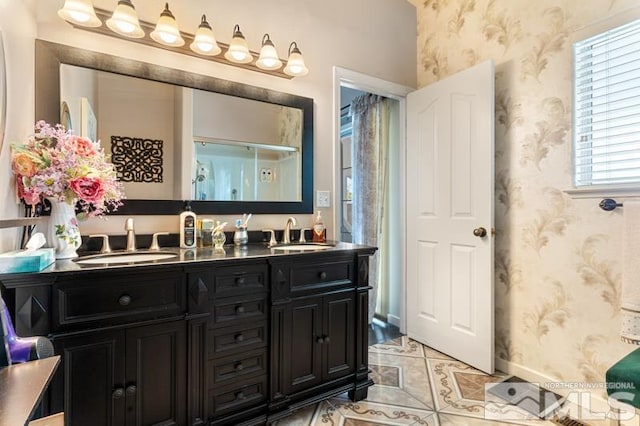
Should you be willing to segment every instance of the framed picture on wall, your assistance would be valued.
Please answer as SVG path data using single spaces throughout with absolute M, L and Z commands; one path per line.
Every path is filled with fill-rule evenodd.
M 80 136 L 85 137 L 95 142 L 97 138 L 97 121 L 88 99 L 83 97 L 81 100 L 81 130 Z

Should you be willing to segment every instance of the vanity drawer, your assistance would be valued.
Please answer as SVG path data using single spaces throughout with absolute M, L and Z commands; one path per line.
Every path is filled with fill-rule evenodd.
M 223 297 L 240 294 L 244 294 L 268 291 L 268 266 L 265 264 L 254 264 L 254 265 L 223 267 L 218 268 L 214 271 L 213 290 L 210 297 Z
M 59 280 L 55 285 L 53 294 L 54 330 L 91 323 L 91 326 L 117 324 L 155 318 L 177 315 L 185 311 L 184 282 L 184 274 L 178 271 L 163 271 L 163 272 L 94 274 L 81 274 Z
M 260 323 L 227 327 L 209 330 L 209 337 L 208 341 L 209 349 L 209 358 L 214 358 L 228 355 L 240 351 L 246 351 L 266 346 L 267 342 L 267 326 L 266 322 L 258 322 Z
M 241 322 L 247 320 L 266 320 L 268 307 L 267 304 L 266 294 L 258 294 L 253 296 L 245 295 L 240 297 L 236 297 L 220 299 L 215 300 L 213 304 L 214 319 L 216 327 L 229 325 Z
M 214 387 L 209 390 L 209 406 L 212 411 L 213 415 L 220 415 L 246 408 L 265 402 L 267 398 L 267 377 L 265 375 L 222 387 Z
M 291 293 L 310 290 L 316 288 L 324 288 L 328 286 L 351 285 L 353 280 L 353 260 L 350 259 L 342 261 L 332 261 L 324 263 L 322 262 L 298 265 L 292 265 L 290 272 L 290 289 Z
M 267 349 L 261 349 L 240 353 L 236 355 L 217 360 L 210 365 L 209 372 L 209 383 L 214 384 L 223 384 L 227 382 L 249 376 L 264 375 L 267 373 Z

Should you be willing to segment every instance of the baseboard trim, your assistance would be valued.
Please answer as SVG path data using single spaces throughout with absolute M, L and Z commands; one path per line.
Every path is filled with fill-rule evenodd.
M 387 314 L 387 321 L 388 323 L 397 327 L 400 328 L 400 317 L 391 314 Z

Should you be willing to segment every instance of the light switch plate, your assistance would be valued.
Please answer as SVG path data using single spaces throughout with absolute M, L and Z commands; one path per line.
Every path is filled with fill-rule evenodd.
M 327 208 L 331 206 L 330 199 L 330 191 L 318 191 L 320 190 L 316 191 L 316 206 L 318 207 L 322 207 Z

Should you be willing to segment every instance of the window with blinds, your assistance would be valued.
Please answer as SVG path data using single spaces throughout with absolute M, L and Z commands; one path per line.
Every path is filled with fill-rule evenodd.
M 640 183 L 640 19 L 574 44 L 573 48 L 574 60 L 574 181 L 576 187 Z

